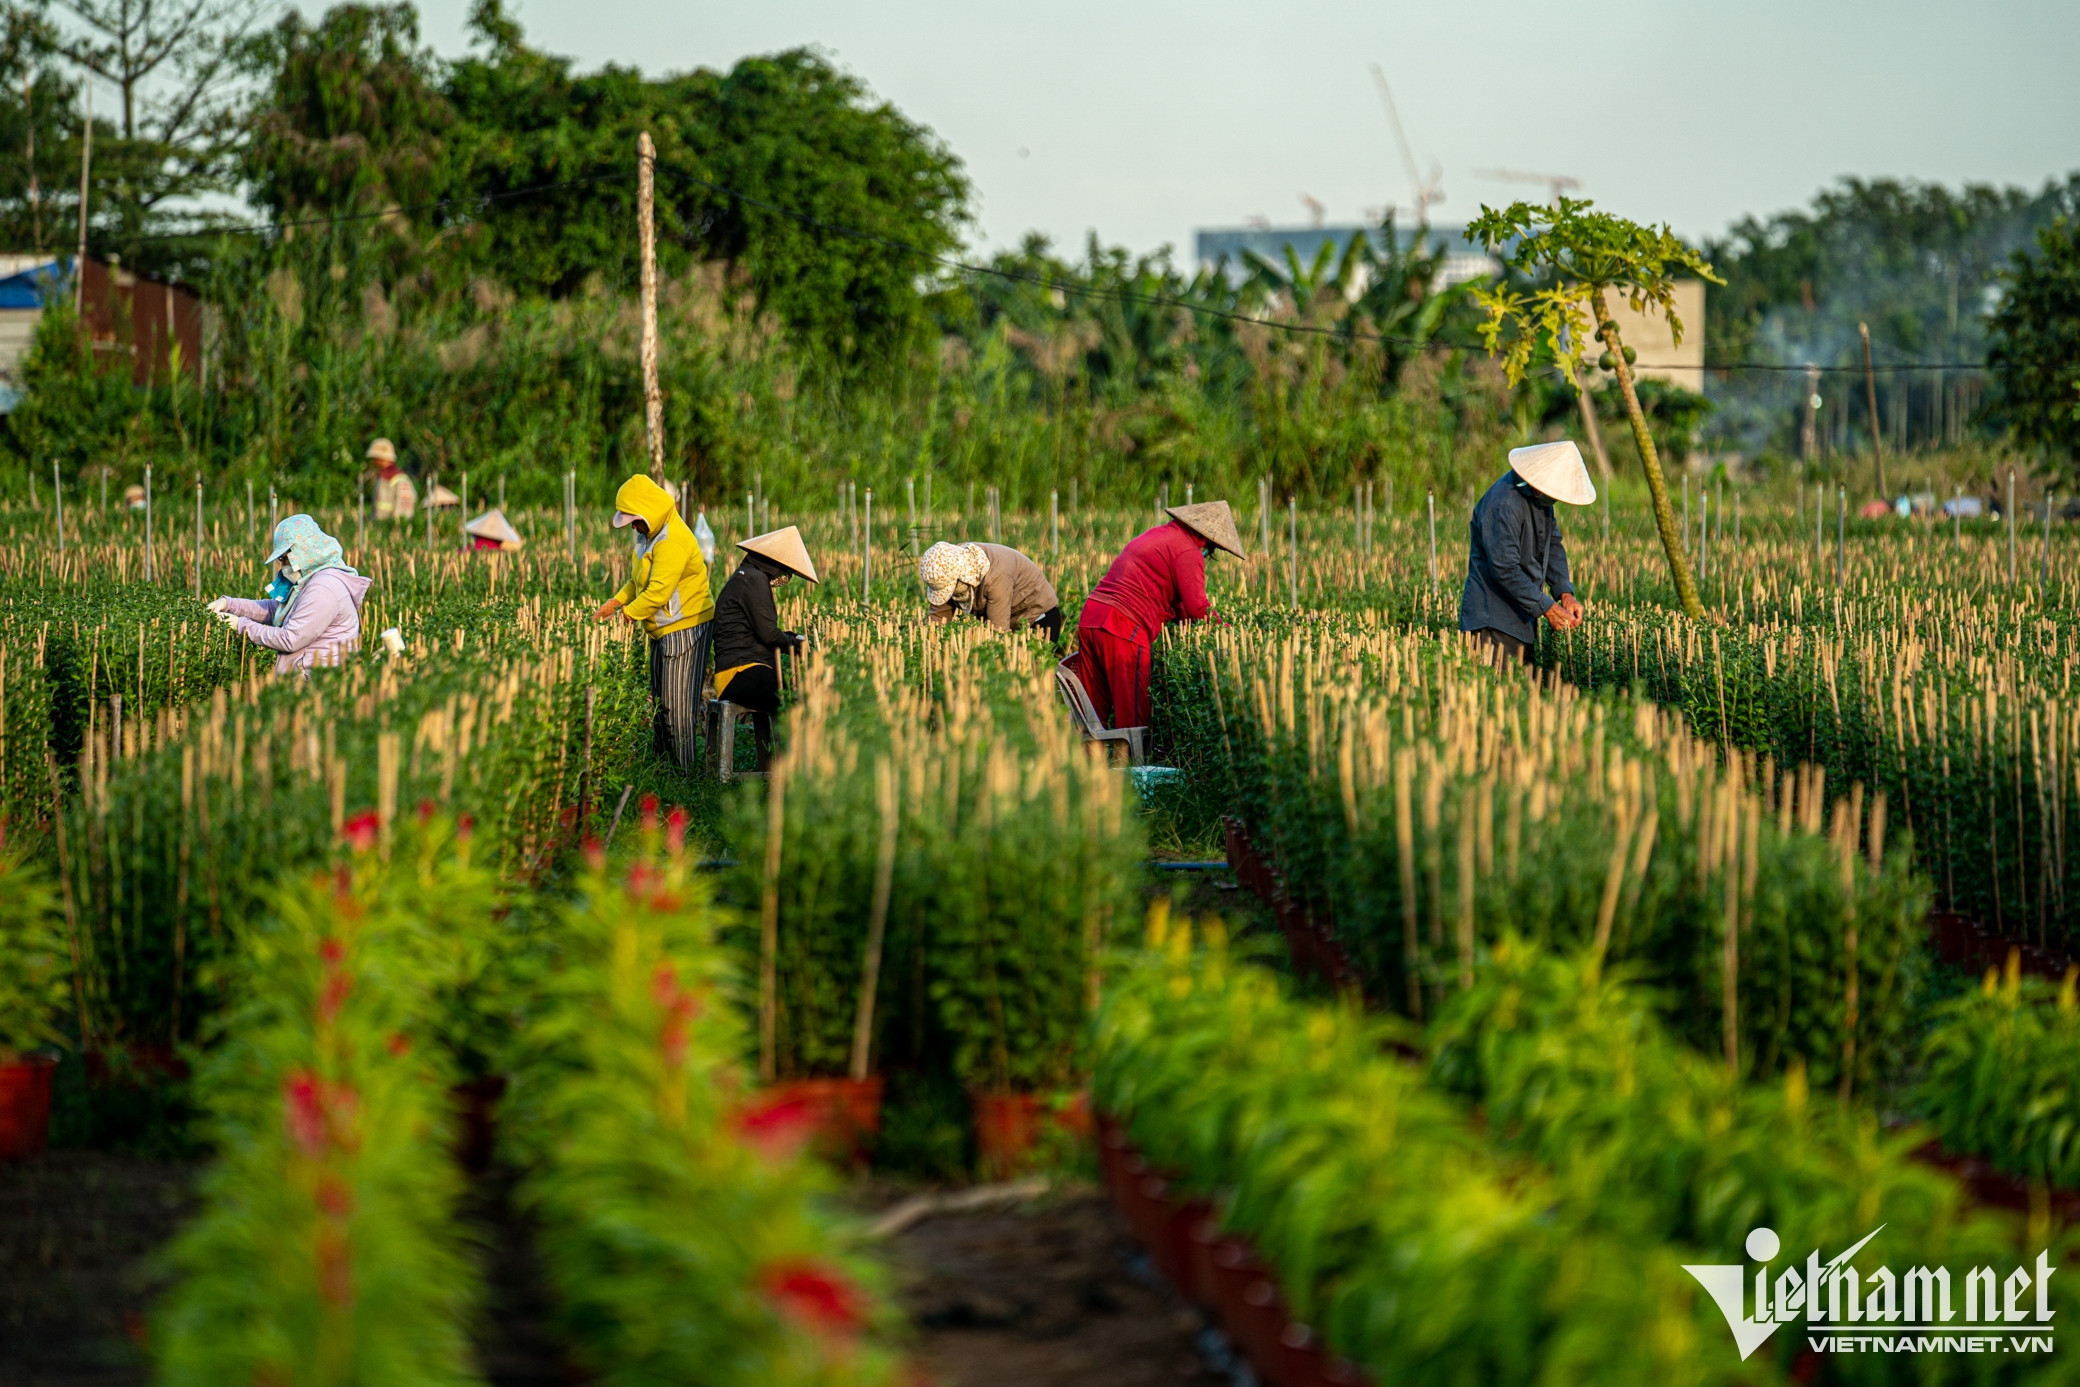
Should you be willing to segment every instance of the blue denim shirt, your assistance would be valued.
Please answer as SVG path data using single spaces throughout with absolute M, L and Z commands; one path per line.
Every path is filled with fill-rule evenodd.
M 1495 482 L 1474 506 L 1468 572 L 1461 604 L 1459 630 L 1469 632 L 1493 628 L 1528 644 L 1536 640 L 1536 623 L 1559 595 L 1573 592 L 1564 543 L 1555 517 L 1555 503 L 1510 471 Z

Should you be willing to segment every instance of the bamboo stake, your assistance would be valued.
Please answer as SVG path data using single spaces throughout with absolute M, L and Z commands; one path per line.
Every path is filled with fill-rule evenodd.
M 789 757 L 784 756 L 772 765 L 768 783 L 767 834 L 761 912 L 759 1031 L 759 1070 L 761 1081 L 769 1083 L 776 1079 L 777 1051 L 777 960 L 779 897 L 778 890 L 784 830 L 784 803 Z
M 876 765 L 876 796 L 881 822 L 868 937 L 865 950 L 861 988 L 855 1024 L 849 1071 L 854 1082 L 868 1078 L 875 1005 L 900 821 L 900 805 L 895 769 L 891 760 L 883 759 Z
M 639 134 L 638 204 L 641 299 L 641 364 L 651 479 L 661 485 L 664 479 L 663 407 L 658 377 L 657 281 L 654 215 L 655 146 L 647 129 Z

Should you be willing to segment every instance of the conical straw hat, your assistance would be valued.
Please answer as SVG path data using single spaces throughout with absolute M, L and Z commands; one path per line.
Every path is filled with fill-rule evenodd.
M 1238 557 L 1246 557 L 1229 505 L 1224 499 L 1166 508 L 1167 513 L 1205 540 Z
M 813 584 L 818 581 L 815 568 L 797 527 L 791 526 L 741 541 L 736 547 L 779 563 Z
M 1590 505 L 1596 500 L 1596 492 L 1578 447 L 1571 439 L 1512 449 L 1508 456 L 1511 469 L 1522 479 L 1540 492 L 1556 500 L 1575 505 Z
M 494 508 L 467 523 L 464 528 L 467 534 L 507 544 L 518 543 L 522 538 L 498 508 Z
M 429 490 L 425 503 L 428 507 L 448 507 L 459 506 L 460 498 L 456 493 L 445 486 L 436 483 Z

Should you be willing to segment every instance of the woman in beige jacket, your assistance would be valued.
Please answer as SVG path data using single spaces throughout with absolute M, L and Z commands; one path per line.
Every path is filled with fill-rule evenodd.
M 1044 631 L 1052 642 L 1060 643 L 1063 618 L 1055 591 L 1043 570 L 1030 558 L 1009 547 L 991 543 L 940 543 L 935 544 L 920 558 L 919 571 L 930 607 L 928 621 L 948 621 L 960 612 L 988 622 L 998 631 L 1029 628 Z

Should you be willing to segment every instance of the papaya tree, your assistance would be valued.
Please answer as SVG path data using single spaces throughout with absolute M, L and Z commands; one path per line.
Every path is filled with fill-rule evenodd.
M 1539 287 L 1515 293 L 1507 282 L 1473 292 L 1489 316 L 1480 329 L 1489 354 L 1499 356 L 1512 385 L 1519 380 L 1541 342 L 1549 349 L 1571 385 L 1580 388 L 1571 343 L 1595 339 L 1606 345 L 1598 364 L 1617 377 L 1652 499 L 1655 518 L 1682 608 L 1694 620 L 1705 614 L 1669 498 L 1658 455 L 1634 383 L 1631 348 L 1626 348 L 1608 308 L 1608 294 L 1623 294 L 1637 313 L 1656 305 L 1666 317 L 1674 342 L 1681 343 L 1683 331 L 1673 300 L 1674 281 L 1680 273 L 1723 284 L 1699 252 L 1681 242 L 1665 224 L 1657 230 L 1593 208 L 1592 201 L 1560 197 L 1555 207 L 1519 202 L 1499 211 L 1484 207 L 1465 233 Z

